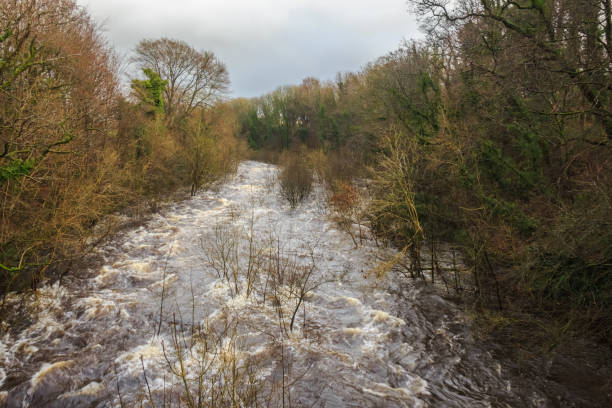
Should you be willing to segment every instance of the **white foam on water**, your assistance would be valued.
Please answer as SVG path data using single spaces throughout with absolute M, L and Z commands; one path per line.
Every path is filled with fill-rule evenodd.
M 177 275 L 175 274 L 168 274 L 165 279 L 154 283 L 147 287 L 151 290 L 158 290 L 162 288 L 162 286 L 167 287 L 175 282 L 179 279 Z
M 113 283 L 113 281 L 117 278 L 119 274 L 118 270 L 108 265 L 104 265 L 100 270 L 97 275 L 94 279 L 95 284 L 100 287 L 102 287 Z
M 33 322 L 14 339 L 7 334 L 0 344 L 0 358 L 8 369 L 28 369 L 27 360 L 49 361 L 30 369 L 32 388 L 52 372 L 66 367 L 96 365 L 107 368 L 102 381 L 83 380 L 81 389 L 64 391 L 62 398 L 99 394 L 119 377 L 127 387 L 142 381 L 143 365 L 152 389 L 162 389 L 164 376 L 169 378 L 167 357 L 175 365 L 177 356 L 172 343 L 172 333 L 181 335 L 184 364 L 193 376 L 198 364 L 198 355 L 189 351 L 191 323 L 219 330 L 235 328 L 233 340 L 225 339 L 216 351 L 218 356 L 231 356 L 241 361 L 255 357 L 263 362 L 255 376 L 265 382 L 277 377 L 279 345 L 291 360 L 295 376 L 301 378 L 304 393 L 321 382 L 335 389 L 330 395 L 329 406 L 336 406 L 340 400 L 366 407 L 379 400 L 381 406 L 425 406 L 422 397 L 428 396 L 434 386 L 415 372 L 428 357 L 424 350 L 429 337 L 436 335 L 451 345 L 458 342 L 445 327 L 431 329 L 421 321 L 409 322 L 408 326 L 421 324 L 422 336 L 408 340 L 403 334 L 408 322 L 395 314 L 397 298 L 388 290 L 396 284 L 389 276 L 379 280 L 370 276 L 378 262 L 394 252 L 390 249 L 380 249 L 368 238 L 359 247 L 329 219 L 322 186 L 316 186 L 311 197 L 294 210 L 278 195 L 279 187 L 270 183 L 278 171 L 275 166 L 254 162 L 243 162 L 237 175 L 215 193 L 208 192 L 176 204 L 144 225 L 126 233 L 118 240 L 101 249 L 106 261 L 93 278 L 70 287 L 53 285 L 40 288 L 36 299 L 26 302 L 33 315 Z M 264 304 L 262 294 L 265 278 L 256 284 L 257 288 L 250 297 L 245 296 L 245 277 L 239 278 L 240 293 L 234 293 L 234 285 L 213 271 L 206 261 L 216 224 L 226 223 L 224 233 L 240 236 L 238 264 L 244 269 L 251 221 L 256 232 L 254 242 L 268 253 L 280 249 L 283 256 L 300 267 L 307 267 L 314 262 L 313 282 L 296 315 L 293 331 L 289 329 L 289 321 L 295 309 L 295 294 L 285 282 L 276 287 L 277 303 L 268 295 Z M 72 360 L 50 363 L 60 353 Z M 7 373 L 0 367 L 0 388 Z M 137 390 L 127 388 L 123 393 L 135 395 Z M 162 287 L 165 298 L 161 305 Z
M 67 367 L 74 363 L 69 359 L 68 361 L 60 361 L 53 363 L 44 363 L 38 371 L 33 376 L 30 381 L 31 386 L 30 391 L 31 392 L 42 382 L 45 377 L 56 371 Z
M 92 381 L 80 389 L 78 390 L 65 393 L 60 396 L 59 395 L 59 399 L 63 399 L 72 398 L 80 396 L 94 396 L 102 393 L 105 389 L 105 385 L 99 382 Z
M 111 315 L 117 315 L 117 306 L 115 302 L 111 300 L 101 298 L 96 296 L 92 296 L 80 300 L 77 304 L 85 309 L 84 314 L 84 318 L 91 320 L 107 317 Z
M 120 373 L 123 375 L 128 374 L 138 376 L 142 374 L 143 366 L 144 365 L 145 369 L 154 368 L 158 368 L 163 365 L 164 357 L 164 346 L 170 344 L 168 341 L 159 337 L 155 337 L 150 340 L 133 348 L 128 351 L 121 354 L 114 361 L 120 368 Z M 161 345 L 163 341 L 165 345 Z

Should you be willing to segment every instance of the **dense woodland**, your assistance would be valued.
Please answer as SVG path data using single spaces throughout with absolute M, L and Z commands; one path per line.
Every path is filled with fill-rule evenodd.
M 239 144 L 235 137 L 237 122 L 227 104 L 216 103 L 229 84 L 227 69 L 212 53 L 198 50 L 178 40 L 143 40 L 138 45 L 132 63 L 142 72 L 141 79 L 133 79 L 128 96 L 120 92 L 118 60 L 103 38 L 97 24 L 71 0 L 7 0 L 0 3 L 0 203 L 2 214 L 0 222 L 0 272 L 3 294 L 10 290 L 34 287 L 43 279 L 65 273 L 97 243 L 117 228 L 116 224 L 104 219 L 105 215 L 122 211 L 133 218 L 156 208 L 159 201 L 170 198 L 176 189 L 189 188 L 192 194 L 207 183 L 235 167 Z
M 411 0 L 409 5 L 421 17 L 427 40 L 410 41 L 355 73 L 341 73 L 332 83 L 309 78 L 299 85 L 283 87 L 258 99 L 221 99 L 230 84 L 226 67 L 212 54 L 175 39 L 142 40 L 136 47 L 131 63 L 139 69 L 139 77 L 132 80 L 129 94 L 120 91 L 117 59 L 94 21 L 71 0 L 5 0 L 0 3 L 0 267 L 2 292 L 36 286 L 42 279 L 69 271 L 72 265 L 114 229 L 107 214 L 140 214 L 177 190 L 195 192 L 234 168 L 247 144 L 257 157 L 279 158 L 284 166 L 309 181 L 314 171 L 330 188 L 332 204 L 347 215 L 357 203 L 356 181 L 369 180 L 371 200 L 362 217 L 382 241 L 394 245 L 409 258 L 410 276 L 422 277 L 421 258 L 425 248 L 434 258 L 442 242 L 461 249 L 469 266 L 472 285 L 468 295 L 482 318 L 497 330 L 524 327 L 558 339 L 581 330 L 607 343 L 612 336 L 612 181 L 610 145 L 612 130 L 612 14 L 610 0 L 455 1 Z M 542 321 L 554 322 L 553 329 L 541 329 Z M 435 280 L 434 267 L 426 279 Z
M 612 193 L 610 141 L 612 117 L 611 100 L 612 27 L 609 0 L 513 1 L 442 1 L 418 0 L 409 2 L 420 17 L 428 40 L 409 42 L 356 73 L 339 74 L 334 83 L 308 78 L 300 86 L 284 87 L 255 100 L 237 102 L 242 132 L 252 148 L 266 151 L 295 150 L 326 179 L 343 211 L 356 201 L 350 180 L 364 178 L 372 180 L 372 201 L 365 215 L 378 235 L 397 246 L 411 258 L 411 276 L 419 277 L 423 249 L 436 254 L 439 243 L 451 243 L 461 249 L 470 265 L 477 309 L 491 328 L 500 332 L 540 334 L 550 346 L 572 332 L 586 330 L 607 343 L 612 333 Z

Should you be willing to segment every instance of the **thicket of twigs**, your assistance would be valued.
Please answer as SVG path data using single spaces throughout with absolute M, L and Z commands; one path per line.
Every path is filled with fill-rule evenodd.
M 156 209 L 158 201 L 170 198 L 177 189 L 190 188 L 192 194 L 215 179 L 235 170 L 242 148 L 235 136 L 237 123 L 233 109 L 216 100 L 228 84 L 226 68 L 210 53 L 199 53 L 181 41 L 164 39 L 142 43 L 137 55 L 151 57 L 134 60 L 147 79 L 133 81 L 131 95 L 120 94 L 118 83 L 118 60 L 101 35 L 98 25 L 72 0 L 11 0 L 0 3 L 0 294 L 35 286 L 49 276 L 57 276 L 68 271 L 98 242 L 113 231 L 114 227 L 106 215 L 129 208 L 132 215 Z M 151 69 L 155 59 L 159 68 L 173 62 L 172 58 L 178 59 L 175 63 L 192 64 L 209 72 L 208 83 L 198 85 L 198 90 L 182 89 L 179 94 L 169 92 L 166 79 Z M 167 53 L 163 45 L 182 52 Z M 192 70 L 184 69 L 184 75 L 198 75 Z M 163 104 L 171 97 L 172 104 Z

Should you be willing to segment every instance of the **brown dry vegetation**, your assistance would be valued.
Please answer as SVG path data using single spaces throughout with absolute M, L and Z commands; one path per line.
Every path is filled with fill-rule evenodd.
M 314 178 L 313 169 L 305 156 L 303 152 L 285 152 L 280 156 L 279 161 L 281 168 L 278 178 L 280 185 L 282 195 L 289 203 L 292 208 L 296 208 L 298 204 L 308 197 L 312 189 Z
M 96 24 L 73 0 L 9 0 L 0 2 L 0 177 L 0 292 L 35 286 L 47 276 L 66 272 L 107 232 L 108 228 L 93 229 L 111 212 L 170 197 L 175 190 L 184 187 L 191 188 L 192 194 L 215 179 L 234 170 L 242 150 L 236 138 L 238 124 L 234 112 L 218 100 L 219 93 L 228 82 L 224 67 L 212 54 L 207 54 L 219 76 L 214 88 L 200 87 L 208 93 L 186 111 L 176 101 L 174 108 L 182 113 L 180 117 L 151 105 L 138 85 L 147 81 L 135 81 L 134 94 L 126 99 L 118 90 L 117 59 L 102 37 Z

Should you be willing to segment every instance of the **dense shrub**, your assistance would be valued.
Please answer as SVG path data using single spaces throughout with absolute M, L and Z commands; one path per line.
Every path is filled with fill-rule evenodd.
M 106 43 L 97 24 L 73 0 L 13 0 L 0 2 L 0 175 L 0 206 L 3 210 L 0 219 L 0 293 L 35 286 L 52 273 L 58 276 L 73 267 L 104 236 L 111 232 L 108 228 L 95 228 L 108 213 L 128 208 L 156 208 L 157 200 L 170 198 L 177 189 L 191 186 L 192 193 L 236 168 L 237 160 L 243 149 L 234 135 L 238 132 L 235 112 L 219 102 L 193 107 L 179 119 L 165 114 L 162 92 L 168 81 L 150 69 L 143 70 L 148 79 L 134 81 L 131 96 L 119 93 L 117 59 Z
M 292 208 L 296 208 L 300 202 L 307 198 L 311 191 L 314 179 L 312 169 L 303 156 L 298 153 L 293 152 L 285 153 L 281 158 L 281 168 L 279 176 L 279 181 L 282 195 L 289 203 Z

